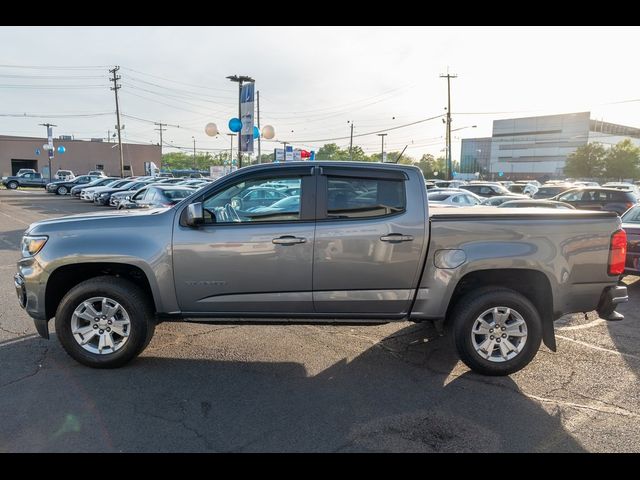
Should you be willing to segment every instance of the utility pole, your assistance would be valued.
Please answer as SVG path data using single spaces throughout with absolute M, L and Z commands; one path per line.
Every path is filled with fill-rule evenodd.
M 384 138 L 387 134 L 386 133 L 378 134 L 378 136 L 380 136 L 382 141 L 381 152 L 381 162 L 384 162 Z
M 227 134 L 230 138 L 231 143 L 230 144 L 229 166 L 230 170 L 229 169 L 229 174 L 232 170 L 233 148 L 233 139 L 235 135 L 234 133 L 227 133 Z
M 446 135 L 446 144 L 447 142 L 446 151 L 447 157 L 446 159 L 447 179 L 452 179 L 452 172 L 451 149 L 451 103 L 450 82 L 451 78 L 457 78 L 457 74 L 449 74 L 447 71 L 447 74 L 441 74 L 440 77 L 447 79 L 447 86 L 448 102 L 447 107 L 446 128 L 447 126 Z
M 49 180 L 50 184 L 52 180 L 51 161 L 53 157 L 53 153 L 52 132 L 52 127 L 57 127 L 57 125 L 52 124 L 48 123 L 38 124 L 47 128 L 47 137 L 49 149 L 48 150 L 48 160 Z
M 352 121 L 348 121 L 349 124 L 350 122 L 350 148 L 349 146 L 350 161 L 353 161 L 353 155 L 352 151 L 353 145 L 353 132 L 354 126 Z
M 261 163 L 261 136 L 260 115 L 260 110 L 259 91 L 256 92 L 257 100 L 257 126 L 259 131 L 258 142 L 258 158 L 257 156 L 258 163 Z
M 121 137 L 121 132 L 120 117 L 119 106 L 118 91 L 121 87 L 117 82 L 121 77 L 117 73 L 120 67 L 116 66 L 112 69 L 108 71 L 113 74 L 113 77 L 109 80 L 113 82 L 114 86 L 109 88 L 115 92 L 116 113 L 117 117 L 117 125 L 116 125 L 118 136 L 118 144 L 120 163 L 120 169 L 121 177 L 124 178 L 124 165 L 122 144 Z
M 286 162 L 286 149 L 288 142 L 284 141 L 283 144 L 283 162 Z
M 192 136 L 193 142 L 193 160 L 194 170 L 197 170 L 196 155 L 196 141 L 195 136 Z
M 163 138 L 163 131 L 166 131 L 166 128 L 164 128 L 167 124 L 160 122 L 154 122 L 154 126 L 155 125 L 159 126 L 153 130 L 159 131 L 160 142 L 160 146 L 161 150 L 160 149 L 161 156 L 162 158 Z

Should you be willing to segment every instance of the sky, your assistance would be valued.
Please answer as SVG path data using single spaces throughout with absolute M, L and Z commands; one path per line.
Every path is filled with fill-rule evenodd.
M 120 65 L 120 106 L 124 124 L 123 141 L 158 144 L 159 136 L 153 121 L 171 124 L 164 133 L 164 152 L 186 150 L 211 151 L 229 148 L 228 119 L 237 116 L 238 86 L 225 78 L 231 74 L 253 76 L 260 95 L 261 126 L 273 125 L 276 139 L 262 142 L 262 152 L 270 153 L 283 140 L 297 148 L 317 149 L 326 142 L 348 147 L 351 121 L 354 126 L 354 142 L 369 154 L 381 151 L 379 132 L 385 132 L 385 151 L 398 151 L 407 146 L 406 154 L 416 159 L 425 153 L 444 156 L 445 126 L 440 116 L 446 113 L 447 83 L 440 74 L 457 74 L 451 81 L 453 159 L 459 159 L 461 138 L 491 136 L 492 120 L 581 111 L 592 111 L 592 118 L 640 127 L 640 66 L 636 53 L 640 38 L 639 27 L 0 27 L 0 134 L 45 136 L 45 128 L 37 124 L 48 122 L 56 124 L 53 135 L 74 135 L 74 139 L 113 136 L 116 121 L 114 92 L 110 90 L 109 69 Z M 213 121 L 221 132 L 216 138 L 205 135 L 204 126 Z

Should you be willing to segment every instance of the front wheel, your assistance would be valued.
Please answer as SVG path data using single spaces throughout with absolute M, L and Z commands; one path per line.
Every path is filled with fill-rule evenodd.
M 10 189 L 17 189 L 19 185 L 18 184 L 18 183 L 14 181 L 10 181 L 9 183 L 8 181 L 7 188 Z
M 102 276 L 85 281 L 72 288 L 63 298 L 56 312 L 55 321 L 57 335 L 63 347 L 70 356 L 80 363 L 95 368 L 116 368 L 124 365 L 141 353 L 150 341 L 155 329 L 155 319 L 150 301 L 142 290 L 130 281 L 121 278 Z
M 540 315 L 534 305 L 524 296 L 512 290 L 498 287 L 486 287 L 470 293 L 461 298 L 452 312 L 455 345 L 461 359 L 471 369 L 481 374 L 495 376 L 508 375 L 518 371 L 528 365 L 535 356 L 540 346 L 542 337 L 542 327 Z
M 68 191 L 68 188 L 64 186 L 61 186 L 57 188 L 56 193 L 59 195 L 66 195 Z

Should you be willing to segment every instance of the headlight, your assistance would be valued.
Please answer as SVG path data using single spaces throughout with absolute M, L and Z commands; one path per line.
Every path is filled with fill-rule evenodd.
M 98 196 L 100 196 L 100 198 L 106 198 L 109 194 L 105 192 L 106 193 L 102 193 Z
M 48 236 L 30 236 L 26 235 L 22 237 L 21 248 L 21 252 L 23 257 L 27 257 L 32 256 L 38 253 L 43 247 L 48 239 Z

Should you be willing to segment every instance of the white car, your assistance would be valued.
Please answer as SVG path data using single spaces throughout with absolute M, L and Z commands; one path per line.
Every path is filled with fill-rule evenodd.
M 75 179 L 75 175 L 72 171 L 68 170 L 58 170 L 55 175 L 54 178 L 56 180 L 71 180 Z
M 432 206 L 441 206 L 448 205 L 456 207 L 473 206 L 478 205 L 482 202 L 482 198 L 468 191 L 460 189 L 452 189 L 448 190 L 444 190 L 428 191 L 428 203 Z
M 117 179 L 103 186 L 87 188 L 82 191 L 80 196 L 81 200 L 93 202 L 95 194 L 100 193 L 101 191 L 120 186 L 130 182 L 130 180 Z

